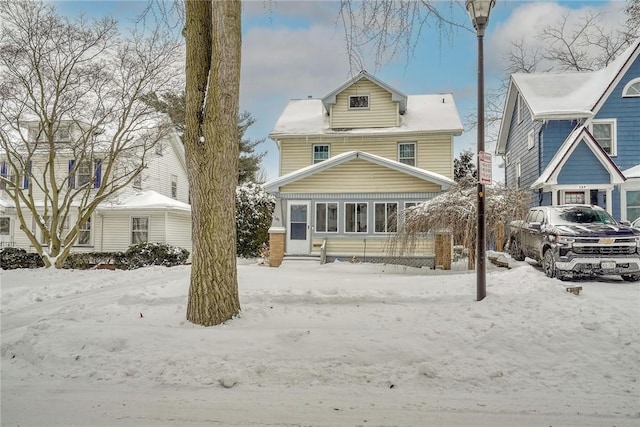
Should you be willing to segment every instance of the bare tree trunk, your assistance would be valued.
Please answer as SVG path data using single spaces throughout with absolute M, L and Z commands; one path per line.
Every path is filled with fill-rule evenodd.
M 193 259 L 187 311 L 187 319 L 191 322 L 206 326 L 217 325 L 230 319 L 240 311 L 237 280 L 235 225 L 235 190 L 237 183 L 238 141 L 237 126 L 239 95 L 241 34 L 241 1 L 205 1 L 189 0 L 185 2 L 186 12 L 186 124 L 184 141 L 191 195 L 192 219 Z

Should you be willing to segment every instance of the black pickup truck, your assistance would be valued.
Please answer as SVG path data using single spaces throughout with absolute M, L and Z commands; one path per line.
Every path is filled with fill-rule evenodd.
M 619 275 L 626 281 L 640 281 L 640 230 L 618 223 L 603 209 L 597 206 L 579 205 L 559 205 L 557 206 L 543 206 L 531 208 L 525 220 L 511 221 L 510 228 L 509 252 L 513 258 L 520 261 L 528 257 L 538 261 L 542 266 L 546 275 L 564 280 L 576 277 L 592 277 L 598 275 Z

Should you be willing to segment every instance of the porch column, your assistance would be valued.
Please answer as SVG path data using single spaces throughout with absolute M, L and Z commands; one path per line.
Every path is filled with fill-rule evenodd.
M 612 196 L 612 190 L 611 188 L 607 188 L 606 191 L 606 211 L 611 215 L 613 215 L 612 205 L 613 207 L 612 201 L 613 197 Z
M 268 229 L 269 235 L 269 254 L 268 261 L 270 267 L 279 267 L 283 261 L 285 250 L 285 246 L 286 228 L 282 227 L 275 227 L 273 226 Z

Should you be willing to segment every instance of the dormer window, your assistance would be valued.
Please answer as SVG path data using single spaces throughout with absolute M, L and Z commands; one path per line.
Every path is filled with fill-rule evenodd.
M 369 95 L 350 95 L 349 98 L 349 108 L 352 109 L 368 109 L 369 107 Z

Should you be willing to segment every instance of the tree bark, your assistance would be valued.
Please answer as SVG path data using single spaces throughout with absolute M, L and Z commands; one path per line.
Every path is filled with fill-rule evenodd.
M 237 125 L 239 97 L 241 37 L 241 1 L 209 1 L 187 0 L 185 4 L 186 16 L 186 85 L 185 150 L 190 188 L 192 215 L 193 258 L 187 310 L 187 321 L 205 326 L 217 325 L 230 319 L 240 312 L 237 279 L 235 225 L 235 189 L 237 184 L 238 140 Z

